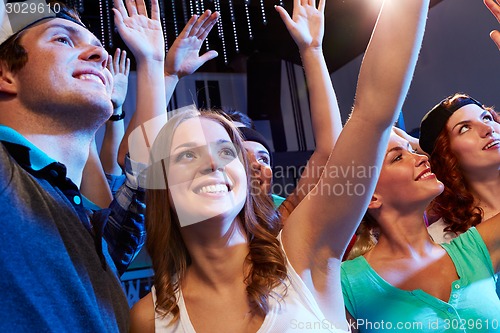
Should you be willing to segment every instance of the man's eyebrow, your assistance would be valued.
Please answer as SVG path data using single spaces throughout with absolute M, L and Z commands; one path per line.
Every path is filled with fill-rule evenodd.
M 63 24 L 64 23 L 55 23 L 45 28 L 45 31 L 52 29 L 57 29 L 57 28 L 65 30 L 71 34 L 81 38 L 83 37 L 82 31 L 79 29 L 75 27 Z M 94 35 L 94 38 L 92 38 L 92 44 L 99 47 L 103 47 L 99 39 L 97 39 Z

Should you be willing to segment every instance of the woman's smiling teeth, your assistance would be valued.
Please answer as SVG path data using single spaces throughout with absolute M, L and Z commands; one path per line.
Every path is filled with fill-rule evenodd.
M 421 175 L 416 179 L 418 180 L 425 179 L 429 177 L 430 176 L 434 175 L 433 174 L 433 173 L 429 171 Z
M 228 192 L 228 188 L 226 184 L 217 184 L 215 185 L 210 185 L 201 187 L 198 191 L 198 193 L 226 193 Z
M 486 150 L 490 148 L 499 144 L 500 142 L 499 140 L 495 140 L 493 141 L 484 147 L 483 150 Z

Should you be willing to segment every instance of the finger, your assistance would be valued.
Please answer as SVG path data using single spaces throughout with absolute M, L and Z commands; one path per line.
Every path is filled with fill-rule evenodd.
M 200 66 L 209 61 L 217 57 L 218 55 L 218 54 L 215 50 L 211 50 L 205 53 L 201 56 L 200 55 L 200 59 L 202 62 Z
M 212 14 L 209 20 L 207 20 L 207 24 L 208 24 L 203 30 L 201 34 L 200 34 L 198 38 L 201 40 L 204 40 L 208 35 L 217 22 L 220 15 L 218 12 L 216 12 Z
M 293 3 L 293 10 L 295 10 L 299 8 L 301 4 L 300 3 L 301 0 L 294 0 Z
M 159 4 L 158 0 L 152 0 L 151 3 L 151 19 L 156 21 L 160 21 L 160 15 Z
M 293 22 L 288 13 L 283 7 L 279 6 L 275 6 L 276 12 L 277 10 L 286 27 L 289 32 L 292 28 L 292 26 Z M 301 0 L 296 0 L 299 1 Z
M 121 11 L 116 8 L 112 8 L 112 10 L 114 14 L 114 19 L 115 25 L 120 33 L 121 34 L 124 28 L 124 24 L 123 17 L 121 13 Z M 117 1 L 115 0 L 115 2 L 119 2 Z M 124 7 L 123 10 L 125 10 Z M 125 12 L 126 14 L 126 11 Z
M 495 30 L 490 33 L 490 37 L 494 42 L 499 50 L 500 50 L 500 32 L 497 30 Z
M 197 15 L 193 15 L 188 22 L 184 28 L 179 35 L 180 38 L 185 38 L 189 37 L 191 29 L 192 29 L 198 17 Z
M 127 12 L 125 8 L 122 0 L 114 0 L 114 5 L 113 12 L 115 12 L 115 24 L 116 22 L 116 17 L 119 16 L 121 20 L 121 22 L 123 22 L 123 18 L 128 16 Z
M 193 27 L 190 32 L 190 36 L 198 36 L 199 34 L 200 28 L 202 28 L 202 27 L 209 18 L 211 14 L 211 12 L 210 10 L 206 10 L 196 21 Z
M 318 10 L 323 13 L 324 13 L 324 12 L 326 5 L 326 0 L 319 0 Z
M 117 48 L 113 57 L 114 59 L 113 64 L 113 68 L 115 72 L 120 72 L 119 68 L 120 56 L 120 50 L 121 49 Z
M 125 73 L 126 67 L 127 54 L 125 50 L 123 50 L 121 54 L 119 66 L 119 70 L 121 73 Z
M 126 64 L 124 73 L 128 78 L 130 71 L 130 58 L 126 58 Z
M 144 0 L 135 0 L 136 5 L 137 9 L 137 13 L 140 15 L 148 17 L 147 9 L 145 4 Z
M 484 3 L 486 6 L 490 11 L 496 18 L 499 23 L 500 23 L 500 7 L 496 1 L 492 0 L 484 0 Z
M 300 0 L 300 1 L 301 6 L 305 6 L 308 5 L 308 1 L 310 0 Z
M 129 16 L 137 15 L 138 14 L 136 1 L 134 0 L 125 0 L 125 3 Z
M 308 0 L 308 5 L 312 6 L 316 8 L 315 4 L 315 0 Z
M 114 74 L 112 63 L 113 60 L 111 55 L 108 54 L 107 64 L 106 65 L 107 68 L 111 73 L 113 76 Z

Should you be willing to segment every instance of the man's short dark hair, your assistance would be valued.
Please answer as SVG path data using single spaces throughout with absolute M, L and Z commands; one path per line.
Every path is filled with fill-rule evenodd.
M 21 30 L 21 31 L 11 36 L 0 45 L 0 61 L 5 63 L 8 67 L 11 72 L 15 73 L 23 68 L 26 63 L 28 59 L 28 55 L 26 51 L 20 42 L 23 34 L 25 30 Z M 79 15 L 76 9 L 68 7 L 67 5 L 58 1 L 52 1 L 48 3 L 52 6 L 56 3 L 59 3 L 60 12 L 69 17 L 77 21 L 81 22 Z

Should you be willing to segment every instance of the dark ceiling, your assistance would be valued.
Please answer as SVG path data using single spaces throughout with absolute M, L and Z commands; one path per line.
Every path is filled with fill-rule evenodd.
M 202 2 L 194 0 L 166 0 L 160 4 L 164 19 L 168 45 L 172 44 L 177 31 L 181 31 L 191 13 L 199 13 L 203 8 L 214 10 L 219 6 L 221 14 L 221 35 L 215 26 L 208 39 L 210 48 L 218 51 L 219 57 L 204 65 L 200 70 L 212 72 L 245 72 L 247 59 L 252 56 L 278 58 L 289 60 L 296 63 L 300 62 L 298 51 L 274 7 L 280 1 L 260 0 L 206 0 Z M 327 0 L 325 15 L 326 26 L 323 47 L 329 70 L 333 72 L 363 52 L 366 47 L 382 0 Z M 94 32 L 104 43 L 109 50 L 123 46 L 122 42 L 114 31 L 111 9 L 112 0 L 74 0 L 69 2 L 80 7 L 83 19 L 89 24 Z M 293 0 L 283 0 L 285 8 L 291 13 Z M 439 3 L 444 0 L 431 0 L 431 7 Z M 249 18 L 252 35 L 250 39 L 247 14 Z M 237 40 L 239 51 L 235 50 Z M 223 56 L 226 49 L 226 57 Z

